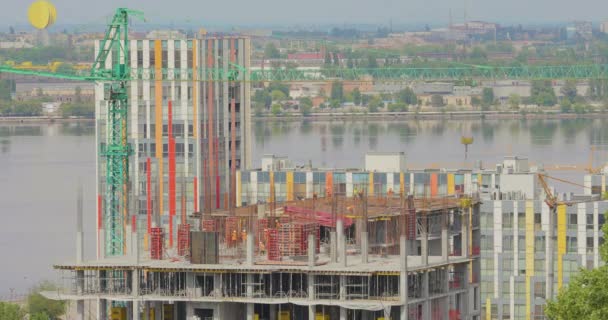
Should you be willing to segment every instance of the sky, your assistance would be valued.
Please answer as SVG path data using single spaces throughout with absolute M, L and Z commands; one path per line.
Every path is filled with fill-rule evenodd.
M 390 20 L 395 25 L 408 25 L 422 23 L 433 25 L 447 24 L 451 10 L 454 23 L 464 20 L 465 2 L 469 20 L 480 20 L 496 22 L 504 24 L 539 24 L 582 20 L 599 21 L 608 20 L 608 0 L 602 0 L 353 0 L 162 0 L 50 0 L 57 8 L 58 15 L 56 23 L 64 25 L 79 24 L 91 25 L 104 24 L 117 6 L 143 10 L 149 23 L 181 25 L 185 23 L 200 26 L 211 25 L 234 26 L 259 25 L 370 24 L 381 24 L 388 25 Z M 27 6 L 34 0 L 2 0 L 3 4 L 0 13 L 0 25 L 27 25 Z

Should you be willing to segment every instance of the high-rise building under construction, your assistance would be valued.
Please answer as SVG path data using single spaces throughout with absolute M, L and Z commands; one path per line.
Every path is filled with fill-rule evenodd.
M 234 172 L 248 167 L 251 160 L 250 127 L 250 87 L 248 81 L 205 81 L 205 76 L 220 70 L 236 72 L 249 67 L 250 40 L 244 37 L 222 36 L 202 36 L 190 39 L 176 32 L 153 32 L 148 35 L 149 39 L 131 40 L 129 50 L 132 79 L 129 90 L 128 135 L 133 151 L 130 166 L 129 212 L 133 215 L 124 219 L 124 228 L 111 234 L 102 217 L 106 203 L 104 149 L 106 144 L 108 117 L 103 84 L 96 85 L 96 132 L 98 148 L 97 169 L 99 218 L 97 224 L 98 230 L 105 230 L 98 235 L 98 250 L 108 247 L 103 242 L 118 240 L 109 238 L 124 231 L 123 240 L 129 231 L 126 225 L 136 218 L 140 230 L 150 229 L 155 222 L 152 217 L 157 215 L 161 220 L 158 224 L 170 226 L 167 240 L 172 243 L 182 212 L 194 212 L 228 207 L 230 200 L 230 188 L 234 187 Z M 95 48 L 98 53 L 101 43 L 97 42 Z M 128 241 L 124 241 L 123 245 L 126 251 Z

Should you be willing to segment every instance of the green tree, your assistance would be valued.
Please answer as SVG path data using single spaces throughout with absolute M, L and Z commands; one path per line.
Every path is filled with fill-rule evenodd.
M 608 283 L 608 265 L 605 265 L 592 270 L 581 269 L 579 273 L 571 277 L 569 284 L 561 289 L 557 295 L 556 299 L 548 301 L 545 311 L 546 316 L 552 320 L 569 320 L 573 319 L 582 320 L 599 320 L 608 319 Z M 608 261 L 608 242 L 604 242 L 600 247 L 600 256 L 604 262 Z M 603 234 L 608 234 L 608 224 L 604 224 L 602 227 Z M 608 218 L 608 214 L 604 213 L 605 217 Z
M 540 106 L 554 106 L 557 102 L 557 98 L 553 89 L 551 81 L 545 80 L 537 80 L 532 82 L 530 100 L 531 102 L 536 104 Z
M 311 114 L 313 104 L 312 100 L 308 97 L 304 97 L 299 100 L 299 108 L 302 114 L 302 115 L 307 116 Z
M 271 93 L 272 101 L 274 102 L 278 101 L 282 101 L 286 100 L 287 97 L 282 91 L 278 90 L 273 90 Z
M 276 103 L 277 104 L 273 104 L 271 108 L 271 111 L 274 116 L 278 116 L 282 114 L 282 106 L 280 104 Z
M 562 87 L 561 86 L 560 92 L 563 96 L 571 102 L 573 102 L 577 95 L 577 89 L 576 82 L 572 80 L 567 80 Z
M 259 102 L 254 102 L 253 104 L 255 115 L 255 116 L 260 117 L 262 116 L 265 109 L 266 109 L 263 104 L 257 103 Z
M 376 59 L 373 55 L 369 54 L 367 57 L 368 63 L 367 67 L 370 68 L 377 68 L 378 66 L 377 60 Z
M 383 107 L 383 102 L 380 96 L 376 95 L 371 98 L 368 104 L 369 111 L 372 112 L 376 112 L 381 108 Z
M 445 105 L 444 100 L 442 96 L 438 94 L 435 94 L 431 96 L 431 106 L 435 107 L 436 108 L 442 107 Z
M 352 92 L 353 102 L 356 105 L 360 105 L 362 101 L 362 97 L 359 88 L 355 87 Z
M 5 320 L 23 320 L 25 315 L 25 312 L 19 305 L 11 303 L 5 302 L 0 301 L 0 319 Z
M 487 54 L 483 48 L 479 47 L 474 47 L 469 56 L 470 58 L 471 59 L 479 61 L 486 61 L 487 59 Z
M 13 80 L 1 79 L 0 80 L 0 100 L 11 100 L 12 96 L 11 95 L 14 90 L 15 83 Z
M 265 58 L 274 59 L 280 58 L 280 53 L 279 51 L 274 44 L 275 43 L 270 42 L 266 44 L 264 51 L 264 56 Z
M 521 101 L 521 97 L 517 94 L 511 94 L 509 97 L 508 103 L 512 109 L 518 109 L 520 105 Z
M 412 89 L 408 87 L 397 92 L 396 96 L 396 100 L 407 105 L 416 105 L 418 100 L 416 95 Z
M 491 88 L 483 88 L 482 95 L 482 105 L 487 107 L 493 104 L 495 99 L 493 89 Z
M 95 110 L 93 103 L 65 103 L 61 105 L 59 110 L 62 117 L 76 117 L 93 118 Z
M 562 99 L 561 103 L 560 104 L 560 109 L 562 113 L 570 113 L 572 110 L 572 102 L 568 99 Z
M 28 312 L 30 315 L 41 314 L 48 316 L 49 319 L 57 319 L 65 313 L 66 309 L 66 305 L 64 301 L 59 301 L 51 300 L 46 298 L 39 293 L 42 291 L 53 291 L 58 289 L 56 286 L 49 282 L 43 282 L 35 288 L 32 293 L 28 297 L 27 302 Z
M 340 100 L 336 99 L 331 99 L 329 103 L 329 104 L 332 109 L 336 109 L 340 107 L 341 105 L 341 104 Z
M 389 104 L 387 108 L 389 112 L 403 112 L 407 111 L 408 107 L 405 103 L 401 102 L 396 102 L 398 103 L 393 103 Z
M 341 102 L 344 101 L 344 93 L 343 86 L 342 82 L 338 81 L 334 81 L 332 84 L 331 88 L 330 99 L 335 100 L 337 100 Z
M 77 86 L 75 89 L 75 95 L 74 101 L 77 103 L 81 103 L 82 101 L 82 90 L 80 86 Z
M 481 104 L 481 99 L 477 96 L 473 96 L 471 99 L 471 105 L 475 107 L 480 106 Z

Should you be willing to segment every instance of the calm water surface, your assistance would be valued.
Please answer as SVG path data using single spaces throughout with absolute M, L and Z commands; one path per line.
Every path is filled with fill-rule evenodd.
M 362 167 L 365 151 L 402 151 L 406 153 L 408 165 L 418 167 L 434 165 L 455 168 L 480 160 L 488 167 L 498 162 L 507 154 L 527 155 L 531 161 L 548 164 L 576 164 L 581 166 L 587 163 L 591 144 L 597 146 L 595 164 L 607 159 L 608 119 L 569 119 L 565 120 L 465 120 L 374 121 L 254 122 L 253 165 L 259 166 L 261 155 L 271 153 L 289 156 L 297 165 L 311 162 L 317 167 Z M 0 299 L 9 295 L 12 287 L 19 294 L 43 279 L 56 279 L 51 264 L 71 260 L 75 255 L 75 216 L 76 190 L 79 183 L 83 184 L 85 196 L 85 248 L 87 257 L 94 256 L 95 180 L 95 153 L 93 124 L 0 124 Z M 462 133 L 474 136 L 474 143 L 469 149 L 468 162 L 464 161 L 464 147 L 459 143 Z M 559 176 L 582 182 L 581 173 L 555 172 Z

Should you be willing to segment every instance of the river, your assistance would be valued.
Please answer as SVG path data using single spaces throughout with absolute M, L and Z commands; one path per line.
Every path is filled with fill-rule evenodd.
M 316 167 L 362 167 L 365 151 L 402 151 L 406 153 L 408 166 L 418 168 L 433 166 L 455 168 L 471 165 L 480 160 L 485 167 L 491 167 L 509 153 L 526 156 L 534 163 L 543 162 L 547 168 L 557 165 L 577 165 L 581 168 L 588 163 L 590 146 L 596 146 L 594 165 L 608 159 L 608 119 L 510 120 L 405 120 L 383 121 L 378 120 L 300 121 L 255 121 L 253 127 L 253 152 L 254 166 L 259 166 L 261 156 L 265 154 L 287 155 L 297 164 L 311 163 Z M 43 279 L 57 280 L 51 264 L 72 260 L 75 255 L 75 221 L 76 191 L 79 184 L 83 184 L 85 199 L 85 257 L 91 258 L 94 254 L 95 180 L 95 151 L 93 123 L 56 123 L 52 124 L 0 124 L 0 242 L 0 300 L 7 298 L 13 293 L 22 294 Z M 459 143 L 462 134 L 474 136 L 474 142 L 469 148 L 468 159 L 464 159 L 464 147 Z M 559 171 L 557 175 L 582 183 L 582 173 Z

